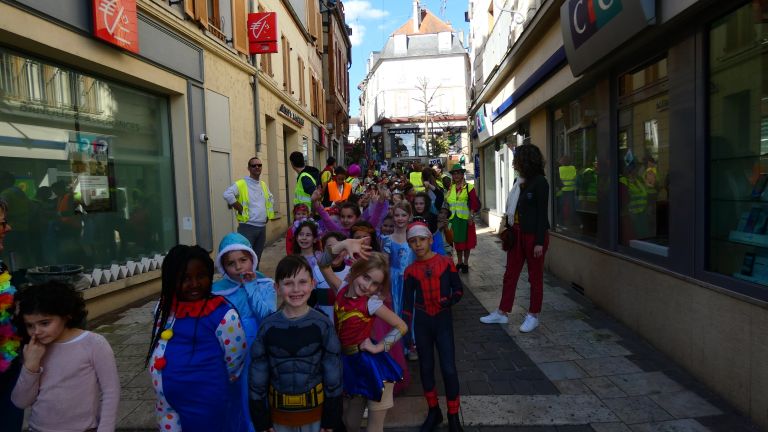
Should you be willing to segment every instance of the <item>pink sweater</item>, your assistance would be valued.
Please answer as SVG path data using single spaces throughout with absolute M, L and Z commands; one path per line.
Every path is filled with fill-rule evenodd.
M 114 354 L 109 344 L 104 337 L 98 334 L 86 331 L 74 339 L 64 343 L 55 343 L 48 345 L 41 364 L 42 372 L 32 373 L 23 367 L 19 378 L 11 395 L 12 402 L 19 408 L 32 407 L 29 422 L 30 428 L 41 432 L 56 432 L 83 431 L 94 428 L 101 432 L 115 431 L 120 390 L 120 386 Z

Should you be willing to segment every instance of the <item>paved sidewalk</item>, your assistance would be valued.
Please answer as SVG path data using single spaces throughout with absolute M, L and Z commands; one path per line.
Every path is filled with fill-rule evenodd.
M 509 325 L 483 325 L 478 318 L 497 307 L 505 257 L 490 229 L 481 229 L 478 234 L 478 248 L 472 252 L 469 275 L 461 275 L 467 289 L 465 298 L 455 308 L 457 359 L 462 395 L 462 412 L 466 432 L 529 431 L 553 432 L 688 431 L 759 431 L 755 425 L 628 329 L 594 306 L 584 297 L 549 275 L 545 275 L 545 295 L 540 327 L 530 334 L 522 334 L 517 330 L 528 304 L 527 274 L 523 273 Z M 147 352 L 153 302 L 147 302 L 96 323 L 96 331 L 105 335 L 116 353 L 122 388 L 119 430 L 154 430 L 154 394 L 143 364 Z M 411 362 L 412 383 L 405 395 L 399 396 L 387 419 L 388 431 L 416 431 L 427 409 L 419 385 L 417 362 Z M 276 264 L 285 254 L 284 242 L 278 241 L 265 250 L 261 269 L 270 276 Z

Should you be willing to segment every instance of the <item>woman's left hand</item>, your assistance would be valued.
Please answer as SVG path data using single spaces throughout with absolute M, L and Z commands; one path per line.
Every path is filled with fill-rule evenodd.
M 543 246 L 541 245 L 535 245 L 533 249 L 533 254 L 534 258 L 539 258 L 543 256 Z
M 370 338 L 366 338 L 363 342 L 359 344 L 359 349 L 362 351 L 366 351 L 375 354 L 384 351 L 384 344 L 374 344 Z

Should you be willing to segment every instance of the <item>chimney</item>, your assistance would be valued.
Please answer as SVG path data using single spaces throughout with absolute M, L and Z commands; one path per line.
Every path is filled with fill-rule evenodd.
M 414 34 L 419 32 L 421 13 L 420 12 L 419 1 L 417 0 L 413 0 L 413 30 Z

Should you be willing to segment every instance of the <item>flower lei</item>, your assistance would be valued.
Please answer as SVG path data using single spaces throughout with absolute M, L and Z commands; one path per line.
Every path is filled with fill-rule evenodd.
M 0 263 L 0 373 L 4 372 L 10 367 L 11 362 L 19 355 L 20 339 L 16 332 L 12 322 L 14 303 L 14 295 L 16 290 L 10 283 L 11 277 L 7 268 L 4 264 Z

